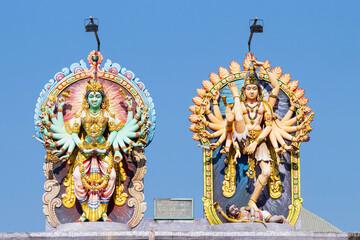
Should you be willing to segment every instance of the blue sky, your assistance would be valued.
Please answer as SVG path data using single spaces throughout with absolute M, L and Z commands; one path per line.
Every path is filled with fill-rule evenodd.
M 145 180 L 145 194 L 148 207 L 145 217 L 153 218 L 153 198 L 195 198 L 195 217 L 203 217 L 201 200 L 203 192 L 201 151 L 191 137 L 188 106 L 193 105 L 192 98 L 210 72 L 216 72 L 219 66 L 228 67 L 232 60 L 242 62 L 247 52 L 247 42 L 249 35 L 248 20 L 256 17 L 264 19 L 264 33 L 253 35 L 252 50 L 259 60 L 269 60 L 273 66 L 281 66 L 284 73 L 291 73 L 293 79 L 298 80 L 310 100 L 308 104 L 315 112 L 311 141 L 301 145 L 301 190 L 304 201 L 303 206 L 344 231 L 359 231 L 358 217 L 360 213 L 359 158 L 359 81 L 358 69 L 360 64 L 359 1 L 295 1 L 188 1 L 2 1 L 0 20 L 2 24 L 0 42 L 2 59 L 0 68 L 2 88 L 2 108 L 0 122 L 2 136 L 0 140 L 2 169 L 0 176 L 0 207 L 2 214 L 0 221 L 0 232 L 26 232 L 44 231 L 45 219 L 42 210 L 43 185 L 45 180 L 42 167 L 44 154 L 41 144 L 31 138 L 34 133 L 33 117 L 36 100 L 44 84 L 63 68 L 87 58 L 90 51 L 96 48 L 96 41 L 93 35 L 84 31 L 83 20 L 91 15 L 100 19 L 101 51 L 105 60 L 110 59 L 131 70 L 145 83 L 154 100 L 157 113 L 157 128 L 153 142 L 146 150 L 148 168 Z

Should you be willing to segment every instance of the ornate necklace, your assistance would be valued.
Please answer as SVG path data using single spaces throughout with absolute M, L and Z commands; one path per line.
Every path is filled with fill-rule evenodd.
M 253 107 L 251 107 L 251 106 L 247 104 L 249 103 L 244 102 L 245 107 L 246 105 L 246 109 L 249 119 L 250 119 L 250 123 L 253 125 L 255 123 L 255 119 L 257 118 L 258 113 L 261 102 L 257 102 L 257 104 Z M 255 116 L 253 117 L 250 116 L 250 112 L 254 112 L 255 109 Z
M 93 137 L 98 137 L 101 135 L 102 131 L 106 125 L 107 120 L 104 116 L 104 111 L 99 110 L 97 116 L 93 116 L 90 111 L 87 111 L 86 114 L 85 118 L 81 121 L 85 122 L 83 126 L 88 136 Z
M 101 109 L 97 110 L 95 110 L 89 109 L 89 111 L 92 116 L 96 116 L 100 113 Z

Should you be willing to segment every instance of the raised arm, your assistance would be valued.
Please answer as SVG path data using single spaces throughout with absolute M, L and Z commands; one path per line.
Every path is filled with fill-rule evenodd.
M 290 105 L 291 105 L 288 111 L 284 117 L 281 121 L 281 123 L 283 123 L 291 119 L 292 116 L 296 109 L 296 100 L 293 96 L 291 99 L 290 97 Z M 296 117 L 295 120 L 296 122 Z
M 213 97 L 213 110 L 215 117 L 221 121 L 223 121 L 223 118 L 220 110 L 218 101 L 220 94 L 218 91 Z
M 53 113 L 53 109 L 47 109 L 48 111 L 43 117 L 43 125 L 42 132 L 47 138 L 45 142 L 45 146 L 48 147 L 55 148 L 51 153 L 57 156 L 61 156 L 59 160 L 65 160 L 69 158 L 75 147 L 75 143 L 77 145 L 80 140 L 76 141 L 78 138 L 73 138 L 72 134 L 80 129 L 80 122 L 72 121 L 73 124 L 68 125 L 69 130 L 66 129 L 65 124 L 63 120 L 63 116 L 62 109 L 65 103 L 66 102 L 62 100 L 59 104 L 58 113 L 57 119 Z M 48 120 L 50 115 L 51 121 Z
M 128 109 L 127 118 L 127 122 L 130 122 L 133 118 L 133 113 L 132 102 L 132 98 L 130 96 L 126 96 L 125 101 L 125 102 L 127 105 L 127 111 Z
M 269 77 L 271 84 L 273 88 L 271 92 L 270 93 L 268 101 L 273 108 L 275 104 L 279 93 L 279 85 L 278 81 L 275 76 L 270 69 L 271 68 L 265 68 L 265 70 L 267 73 Z
M 223 123 L 223 120 L 219 119 L 211 112 L 210 107 L 210 102 L 208 102 L 205 107 L 205 114 L 206 114 L 208 118 L 212 123 L 219 124 Z
M 265 62 L 261 62 L 257 61 L 253 58 L 249 60 L 256 66 L 259 66 L 264 68 L 266 72 L 269 77 L 270 82 L 273 88 L 271 92 L 270 93 L 268 102 L 269 102 L 272 107 L 274 107 L 277 98 L 279 93 L 279 84 L 277 79 L 273 72 L 270 69 L 270 67 L 266 67 L 264 63 Z

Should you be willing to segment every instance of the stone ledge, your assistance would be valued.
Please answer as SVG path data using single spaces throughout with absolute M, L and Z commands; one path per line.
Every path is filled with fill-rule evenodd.
M 289 231 L 295 231 L 294 226 L 275 223 L 266 223 L 265 225 L 261 223 L 231 223 L 215 225 L 210 225 L 206 219 L 182 220 L 164 220 L 144 219 L 139 225 L 132 229 L 126 224 L 111 222 L 112 223 L 96 222 L 74 223 L 69 223 L 60 225 L 56 228 L 52 228 L 51 226 L 46 226 L 46 232 L 56 232 L 60 231 L 65 232 L 85 232 L 90 231 L 94 232 L 99 231 L 112 231 L 116 232 L 123 231 L 156 231 L 179 232 L 213 232 L 217 231 L 224 232 L 253 232 L 276 231 L 280 231 L 284 232 Z
M 277 239 L 281 240 L 286 239 L 345 239 L 349 239 L 348 233 L 325 233 L 305 232 L 298 232 L 294 231 L 288 232 L 277 232 L 273 231 L 257 232 L 224 232 L 220 231 L 212 232 L 205 232 L 201 231 L 187 232 L 183 231 L 179 232 L 171 231 L 154 231 L 155 239 L 158 240 L 165 240 L 169 239 L 178 240 L 184 240 L 188 239 L 195 240 L 207 240 L 220 239 L 224 240 L 229 239 L 269 239 L 273 240 Z M 153 233 L 150 231 L 129 231 L 115 232 L 109 231 L 99 232 L 70 232 L 56 231 L 58 232 L 28 233 L 4 233 L 0 234 L 0 239 L 29 239 L 36 240 L 47 239 L 58 240 L 62 239 L 81 240 L 88 240 L 97 239 L 101 240 L 110 239 L 122 239 L 126 240 L 143 239 L 150 239 Z M 349 233 L 354 237 L 355 233 Z

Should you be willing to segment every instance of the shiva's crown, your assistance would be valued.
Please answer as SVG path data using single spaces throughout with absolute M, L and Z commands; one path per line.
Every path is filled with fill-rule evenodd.
M 246 73 L 244 84 L 244 86 L 253 84 L 254 85 L 260 86 L 259 85 L 259 81 L 258 77 L 256 73 L 256 69 L 254 65 L 251 65 Z

